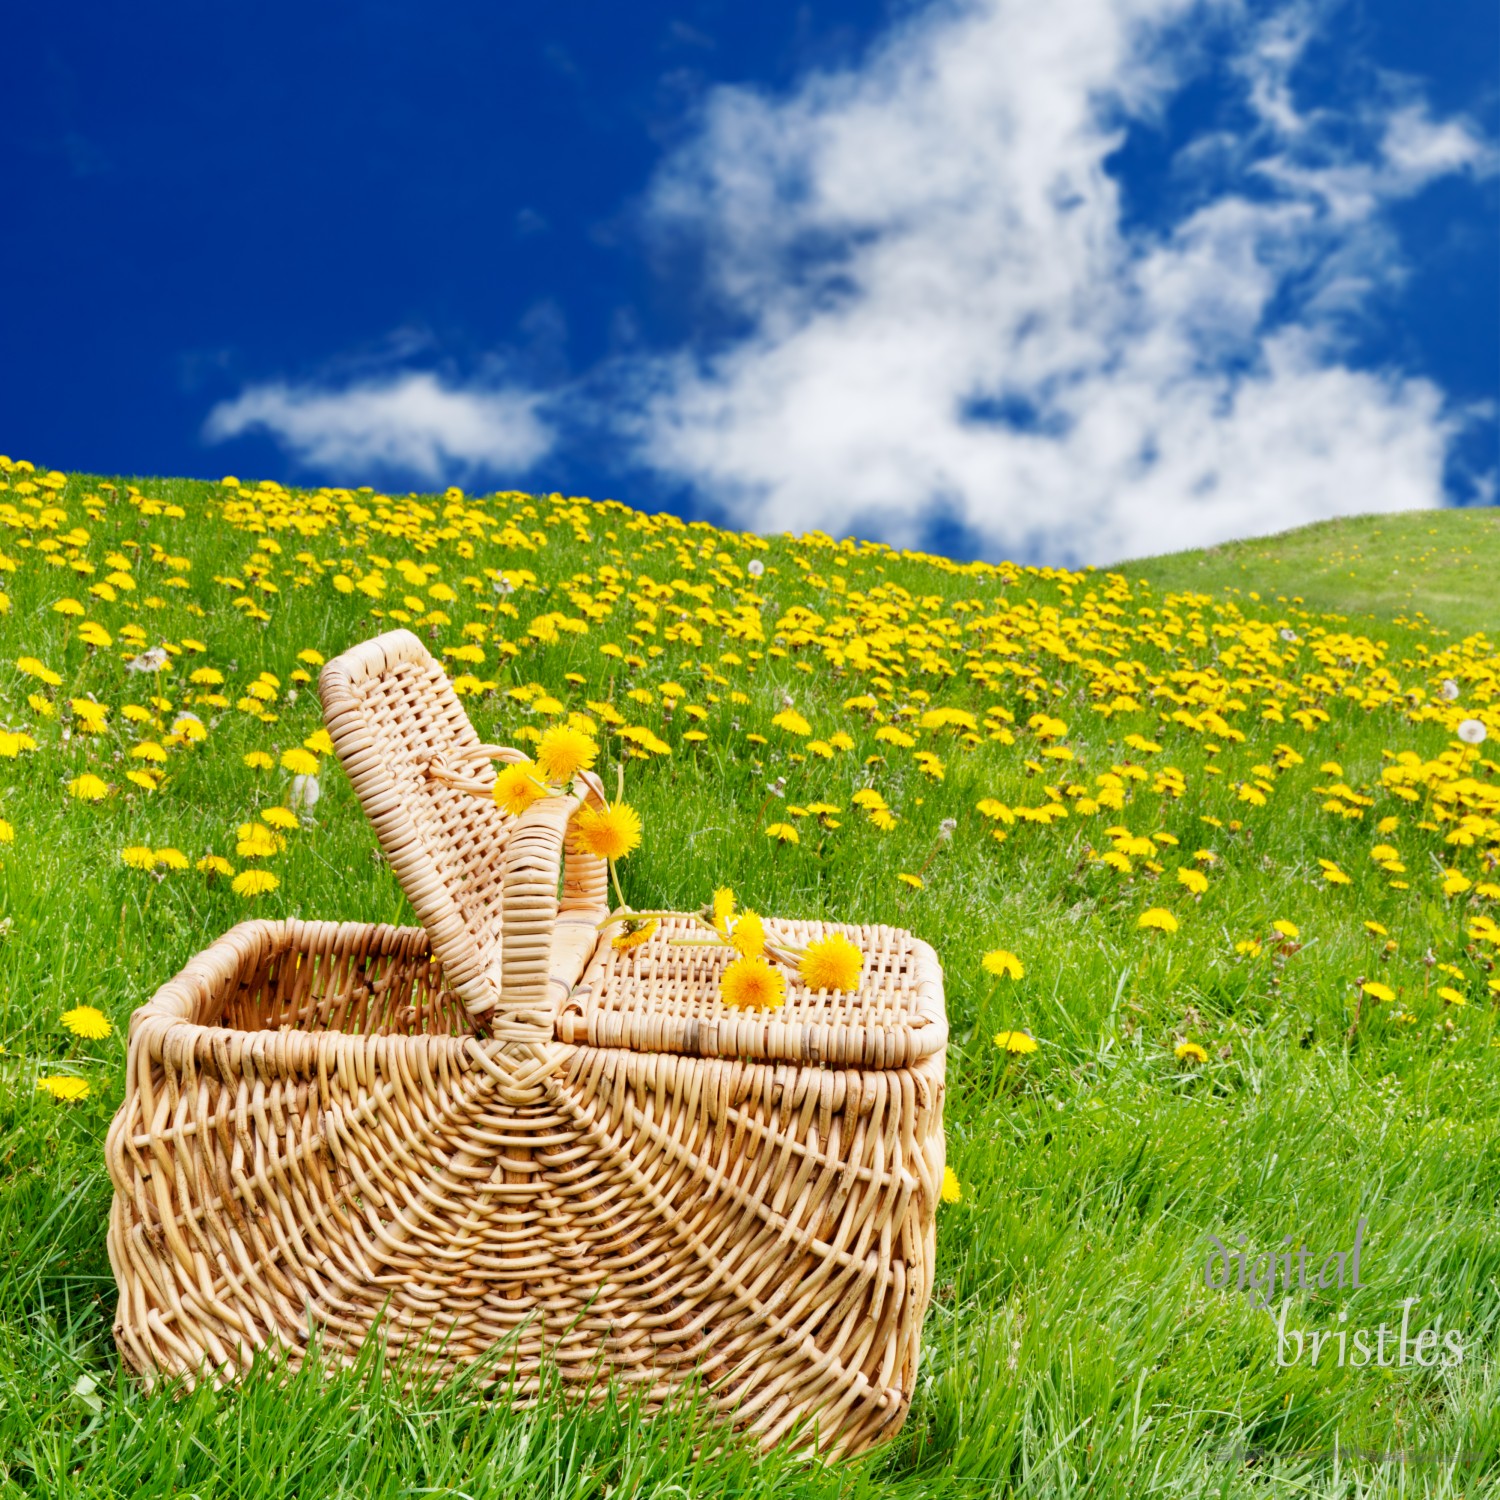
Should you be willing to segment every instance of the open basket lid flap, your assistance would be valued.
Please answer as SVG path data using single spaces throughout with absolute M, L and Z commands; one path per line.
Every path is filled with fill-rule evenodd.
M 502 855 L 516 820 L 489 799 L 452 786 L 429 774 L 434 760 L 492 782 L 494 770 L 479 752 L 482 744 L 443 669 L 413 633 L 398 629 L 357 645 L 324 665 L 318 682 L 327 730 L 382 849 L 426 931 L 449 984 L 475 1015 L 491 1011 L 498 999 L 498 969 L 503 921 Z

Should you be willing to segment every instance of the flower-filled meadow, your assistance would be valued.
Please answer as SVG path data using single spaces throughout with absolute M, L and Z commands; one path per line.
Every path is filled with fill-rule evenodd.
M 613 1493 L 895 1492 L 1138 1495 L 1146 1488 L 1240 1494 L 1250 1472 L 1334 1483 L 1334 1447 L 1496 1454 L 1500 1285 L 1500 649 L 1415 614 L 1335 615 L 1254 583 L 1194 592 L 1153 585 L 1150 565 L 1091 570 L 962 563 L 824 535 L 766 538 L 558 495 L 422 496 L 259 483 L 101 480 L 0 458 L 0 1229 L 0 1492 L 203 1493 Z M 441 659 L 483 738 L 532 758 L 501 770 L 495 794 L 513 807 L 590 766 L 615 800 L 588 831 L 634 915 L 607 930 L 617 948 L 645 942 L 660 911 L 702 910 L 704 940 L 736 947 L 724 999 L 773 1007 L 791 970 L 838 989 L 858 985 L 857 949 L 779 953 L 762 916 L 893 922 L 933 943 L 945 967 L 951 1035 L 938 1279 L 916 1402 L 900 1439 L 843 1474 L 729 1452 L 705 1469 L 691 1408 L 642 1426 L 607 1408 L 474 1416 L 472 1397 L 297 1376 L 294 1394 L 259 1378 L 237 1393 L 143 1394 L 113 1358 L 102 1136 L 122 1094 L 129 1013 L 220 932 L 249 916 L 412 922 L 322 729 L 315 683 L 320 664 L 360 639 L 401 625 Z M 1398 1319 L 1403 1298 L 1462 1332 L 1463 1359 L 1434 1369 L 1284 1361 L 1284 1324 L 1204 1280 L 1204 1238 L 1341 1245 L 1364 1218 L 1370 1281 L 1349 1300 L 1304 1293 L 1285 1316 L 1302 1331 Z M 1450 1493 L 1481 1493 L 1473 1467 L 1457 1466 Z M 1366 1463 L 1371 1495 L 1395 1479 Z

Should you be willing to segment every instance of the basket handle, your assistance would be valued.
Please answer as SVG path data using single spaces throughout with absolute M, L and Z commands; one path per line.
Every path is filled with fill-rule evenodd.
M 555 930 L 559 923 L 595 926 L 608 914 L 608 862 L 583 848 L 576 838 L 575 820 L 585 806 L 601 808 L 606 804 L 601 783 L 589 772 L 577 777 L 574 795 L 542 797 L 525 810 L 511 828 L 502 857 L 502 942 L 498 1000 L 488 1019 L 492 1035 L 509 1034 L 518 1027 L 533 1037 L 538 1029 L 551 1034 L 561 986 L 550 974 Z M 564 878 L 561 900 L 558 895 L 559 873 Z
M 563 995 L 549 992 L 562 984 L 552 979 L 550 959 L 558 923 L 594 926 L 608 914 L 608 862 L 584 849 L 573 835 L 574 820 L 585 805 L 600 809 L 607 805 L 602 783 L 593 772 L 579 772 L 571 795 L 539 797 L 509 826 L 501 858 L 502 935 L 498 995 L 489 1010 L 472 1012 L 493 1036 L 509 1040 L 534 1040 L 539 1032 L 551 1035 L 554 1013 Z M 454 770 L 440 753 L 424 766 L 427 777 L 455 789 L 486 798 L 492 794 L 492 780 Z M 499 760 L 511 764 L 526 763 L 530 758 L 515 748 L 485 744 L 465 748 L 457 758 L 464 762 Z M 564 880 L 561 901 L 558 896 L 559 872 Z
M 424 769 L 428 778 L 459 790 L 482 796 L 490 795 L 492 784 L 478 777 L 464 775 L 450 768 L 445 757 L 435 753 L 427 762 Z M 511 764 L 523 763 L 529 760 L 525 753 L 511 747 L 483 744 L 462 751 L 462 759 L 467 761 L 498 760 Z

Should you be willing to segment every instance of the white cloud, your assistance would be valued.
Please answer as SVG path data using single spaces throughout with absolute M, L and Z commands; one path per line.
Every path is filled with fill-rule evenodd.
M 1489 157 L 1462 121 L 1434 121 L 1410 87 L 1378 82 L 1353 113 L 1298 109 L 1293 70 L 1327 11 L 1292 4 L 1253 26 L 1237 7 L 1176 0 L 1075 0 L 1052 6 L 993 0 L 932 6 L 896 29 L 860 68 L 810 77 L 783 99 L 726 86 L 711 96 L 698 137 L 662 167 L 651 193 L 651 222 L 662 237 L 685 236 L 702 246 L 713 289 L 748 331 L 712 351 L 683 350 L 624 368 L 630 433 L 643 461 L 759 531 L 825 529 L 919 545 L 936 515 L 963 525 L 996 553 L 1099 562 L 1270 531 L 1331 515 L 1439 505 L 1449 447 L 1467 420 L 1431 382 L 1394 369 L 1357 369 L 1348 364 L 1351 328 L 1402 269 L 1387 209 L 1441 174 L 1486 169 Z M 1198 193 L 1174 223 L 1130 228 L 1107 162 L 1129 121 L 1160 117 L 1204 52 L 1185 43 L 1212 24 L 1232 47 L 1248 125 L 1240 135 L 1193 144 L 1178 163 Z
M 521 474 L 537 462 L 553 445 L 552 431 L 537 414 L 538 397 L 515 389 L 468 389 L 445 384 L 428 372 L 408 372 L 356 382 L 337 389 L 277 382 L 251 386 L 234 399 L 215 406 L 205 424 L 205 438 L 213 443 L 256 431 L 266 432 L 302 462 L 325 470 L 361 475 L 372 468 L 416 475 L 436 484 L 457 470 Z
M 357 373 L 344 383 L 258 384 L 212 411 L 204 432 L 213 441 L 262 430 L 306 464 L 343 476 L 390 469 L 440 484 L 456 470 L 516 479 L 556 448 L 560 425 L 581 433 L 741 524 L 761 531 L 822 529 L 923 546 L 937 523 L 960 526 L 989 554 L 1095 563 L 1277 530 L 1331 515 L 1440 505 L 1455 441 L 1475 419 L 1429 381 L 1397 367 L 1360 368 L 1352 350 L 1406 272 L 1391 208 L 1443 175 L 1493 172 L 1496 154 L 1462 119 L 1436 119 L 1413 81 L 1372 71 L 1308 104 L 1298 96 L 1298 66 L 1340 13 L 1320 0 L 1251 7 L 1242 0 L 937 0 L 892 29 L 859 66 L 809 75 L 783 97 L 727 85 L 710 94 L 696 133 L 661 166 L 647 192 L 645 224 L 663 247 L 686 240 L 738 334 L 661 353 L 626 353 L 546 393 L 495 380 L 447 385 L 428 373 Z M 1132 220 L 1108 161 L 1134 130 L 1157 128 L 1185 87 L 1210 67 L 1225 112 L 1180 146 L 1170 172 L 1167 219 Z M 1494 493 L 1495 475 L 1477 475 L 1475 494 Z

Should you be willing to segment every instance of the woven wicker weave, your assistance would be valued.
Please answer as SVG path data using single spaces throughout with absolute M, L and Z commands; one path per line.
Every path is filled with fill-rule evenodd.
M 573 797 L 543 798 L 514 820 L 484 794 L 493 782 L 492 758 L 524 760 L 517 751 L 482 745 L 443 670 L 412 633 L 398 630 L 370 640 L 326 664 L 319 682 L 328 730 L 384 851 L 430 937 L 450 983 L 476 1017 L 491 1017 L 494 1034 L 519 1039 L 550 1035 L 552 1014 L 594 950 L 599 920 L 607 914 L 607 871 L 603 861 L 580 850 L 570 850 L 560 906 L 557 887 L 565 830 L 580 801 Z
M 115 1194 L 109 1249 L 122 1294 L 115 1334 L 129 1362 L 146 1374 L 228 1377 L 274 1346 L 296 1363 L 315 1339 L 329 1358 L 349 1362 L 374 1328 L 391 1348 L 438 1372 L 487 1357 L 523 1398 L 538 1388 L 545 1359 L 581 1391 L 605 1376 L 657 1403 L 699 1378 L 716 1408 L 765 1445 L 802 1423 L 821 1450 L 854 1452 L 896 1431 L 911 1399 L 932 1273 L 935 1211 L 943 1171 L 944 1018 L 940 969 L 929 947 L 897 929 L 767 921 L 769 939 L 798 945 L 840 931 L 865 955 L 858 993 L 810 992 L 792 977 L 780 1012 L 736 1013 L 717 998 L 725 950 L 674 946 L 688 919 L 665 921 L 649 942 L 624 954 L 603 943 L 556 942 L 547 915 L 574 913 L 580 933 L 602 901 L 601 871 L 572 855 L 559 907 L 558 864 L 575 798 L 513 822 L 476 798 L 450 801 L 449 769 L 426 776 L 433 755 L 453 766 L 480 749 L 466 718 L 426 708 L 433 739 L 381 750 L 383 767 L 407 792 L 385 805 L 360 788 L 387 853 L 426 920 L 468 913 L 440 950 L 435 931 L 349 924 L 246 922 L 204 952 L 132 1018 L 127 1095 L 107 1143 Z M 423 663 L 401 642 L 364 680 L 416 681 Z M 365 702 L 425 704 L 419 690 L 365 687 Z M 358 737 L 330 711 L 330 728 L 343 751 Z M 541 914 L 512 921 L 518 888 Z M 450 954 L 468 967 L 462 987 L 449 977 Z

